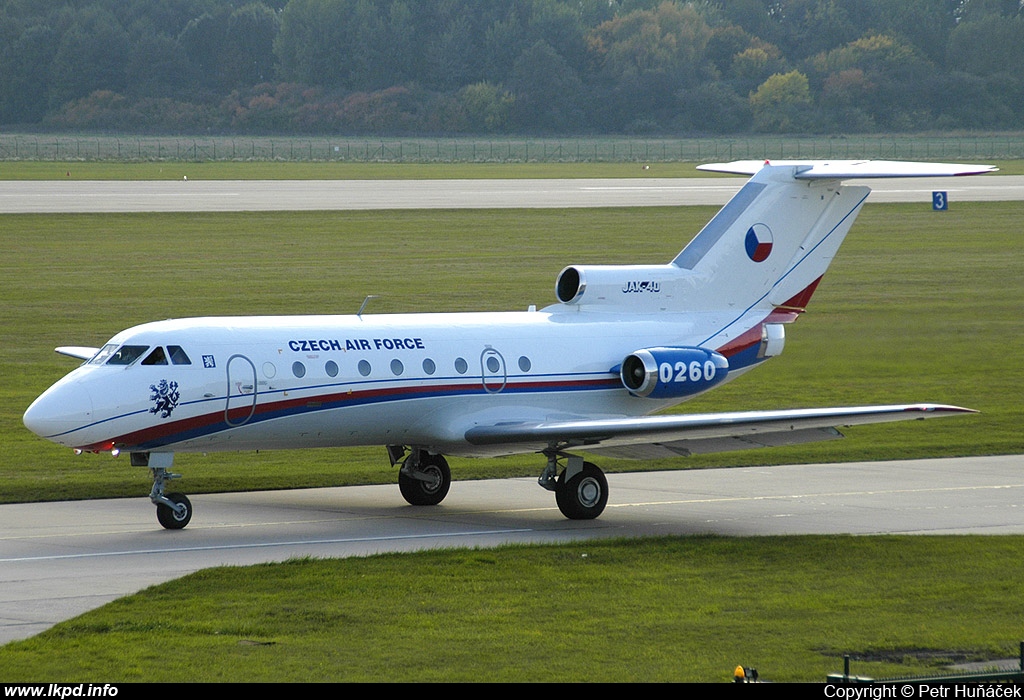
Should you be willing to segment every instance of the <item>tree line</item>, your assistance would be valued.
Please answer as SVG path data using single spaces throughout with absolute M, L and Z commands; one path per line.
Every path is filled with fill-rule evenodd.
M 0 123 L 21 128 L 166 133 L 515 134 L 638 134 L 831 133 L 1024 128 L 1024 11 L 1019 0 L 347 0 L 5 0 L 0 3 Z

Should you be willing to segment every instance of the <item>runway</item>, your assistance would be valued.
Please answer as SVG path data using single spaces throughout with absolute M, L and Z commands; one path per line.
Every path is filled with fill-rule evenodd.
M 454 482 L 448 498 L 438 507 L 407 506 L 395 485 L 200 495 L 191 496 L 196 512 L 188 529 L 163 531 L 147 498 L 0 506 L 0 643 L 29 637 L 55 624 L 143 588 L 207 567 L 281 561 L 296 557 L 340 557 L 444 547 L 485 547 L 508 543 L 553 543 L 612 537 L 711 534 L 738 536 L 813 534 L 1024 534 L 1024 456 L 609 474 L 610 498 L 606 512 L 595 521 L 568 521 L 557 511 L 552 494 L 540 488 L 533 478 Z
M 462 208 L 557 208 L 650 206 L 722 205 L 740 188 L 746 178 L 678 178 L 510 180 L 435 180 L 229 181 L 0 181 L 0 213 L 58 213 L 240 211 L 346 210 Z M 1024 201 L 1024 176 L 991 175 L 972 178 L 915 178 L 869 181 L 872 192 L 869 202 L 919 202 L 931 206 L 933 191 L 946 191 L 951 205 L 969 201 Z

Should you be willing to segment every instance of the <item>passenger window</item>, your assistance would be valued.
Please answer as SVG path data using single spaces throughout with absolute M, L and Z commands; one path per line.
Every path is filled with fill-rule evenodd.
M 404 367 L 402 362 L 397 359 L 393 359 L 391 363 L 391 370 L 393 374 L 397 376 L 401 375 L 404 371 Z
M 296 378 L 303 378 L 306 372 L 306 369 L 303 363 L 297 361 L 293 363 L 292 369 L 293 373 Z
M 111 355 L 110 359 L 107 362 L 108 365 L 118 365 L 125 366 L 133 363 L 149 349 L 149 346 L 143 345 L 124 345 Z
M 433 375 L 436 370 L 436 366 L 433 360 L 429 358 L 424 359 L 422 364 L 424 372 L 428 375 Z
M 455 361 L 454 365 L 456 370 L 459 374 L 465 374 L 468 369 L 468 365 L 467 361 L 463 358 L 459 357 Z
M 159 365 L 164 365 L 168 364 L 163 348 L 161 346 L 157 346 L 142 362 L 141 364 L 146 366 Z
M 519 366 L 522 372 L 529 372 L 531 368 L 532 364 L 528 357 L 524 356 L 521 356 L 518 361 Z
M 365 377 L 369 375 L 371 371 L 371 366 L 369 362 L 365 360 L 361 360 L 358 364 L 358 370 L 360 374 Z
M 325 363 L 325 370 L 327 374 L 331 377 L 336 377 L 339 372 L 339 368 L 336 362 L 330 360 Z
M 181 346 L 173 345 L 169 345 L 167 348 L 170 358 L 171 363 L 175 365 L 191 365 L 190 359 Z

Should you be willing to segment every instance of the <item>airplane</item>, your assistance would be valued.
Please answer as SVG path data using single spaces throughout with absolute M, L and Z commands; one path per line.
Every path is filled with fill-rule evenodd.
M 121 331 L 101 347 L 57 347 L 56 352 L 85 361 L 39 396 L 23 414 L 28 430 L 78 453 L 130 453 L 130 464 L 150 468 L 154 482 L 150 495 L 162 527 L 179 530 L 188 524 L 194 511 L 186 495 L 168 490 L 174 453 L 384 445 L 404 499 L 413 506 L 439 505 L 450 489 L 451 472 L 445 456 L 483 457 L 535 453 L 547 460 L 538 479 L 567 519 L 596 519 L 605 508 L 609 493 L 606 475 L 580 452 L 642 459 L 836 439 L 842 426 L 970 414 L 972 409 L 931 403 L 697 414 L 655 414 L 736 378 L 783 351 L 787 326 L 801 316 L 871 190 L 846 179 L 971 175 L 996 171 L 992 166 L 879 161 L 784 161 L 712 163 L 699 170 L 748 175 L 749 179 L 673 260 L 661 265 L 569 265 L 560 272 L 555 283 L 557 302 L 542 309 L 493 313 L 364 314 L 346 315 L 194 318 L 151 322 Z

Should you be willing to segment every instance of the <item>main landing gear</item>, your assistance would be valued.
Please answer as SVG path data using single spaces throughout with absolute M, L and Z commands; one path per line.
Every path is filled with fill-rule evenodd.
M 403 459 L 398 479 L 400 491 L 407 502 L 412 505 L 438 505 L 446 496 L 451 486 L 451 473 L 448 463 L 442 455 L 430 453 L 424 450 L 415 448 Z M 399 448 L 401 452 L 396 451 L 393 446 L 387 447 L 393 464 L 397 463 L 404 453 L 404 448 Z
M 174 474 L 168 471 L 173 462 L 173 453 L 131 453 L 131 465 L 149 467 L 153 478 L 153 485 L 149 499 L 156 505 L 158 522 L 166 529 L 181 529 L 187 526 L 192 516 L 192 507 L 188 497 L 181 493 L 165 493 L 166 482 L 180 478 L 179 474 Z
M 608 482 L 601 469 L 580 457 L 566 454 L 555 448 L 543 451 L 549 462 L 537 482 L 543 487 L 554 492 L 557 506 L 565 517 L 574 520 L 585 520 L 597 518 L 606 507 L 608 496 Z M 443 456 L 412 447 L 408 454 L 406 446 L 388 445 L 388 453 L 393 466 L 401 463 L 399 474 L 400 491 L 407 502 L 413 505 L 437 505 L 444 499 L 449 490 L 451 482 L 450 468 Z
M 608 498 L 608 482 L 602 470 L 592 463 L 584 461 L 582 457 L 566 455 L 554 450 L 548 450 L 544 452 L 548 459 L 547 465 L 537 482 L 545 489 L 554 491 L 558 508 L 566 518 L 574 520 L 594 519 L 602 513 L 606 506 Z M 564 458 L 567 466 L 559 472 L 559 461 Z

